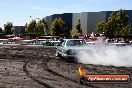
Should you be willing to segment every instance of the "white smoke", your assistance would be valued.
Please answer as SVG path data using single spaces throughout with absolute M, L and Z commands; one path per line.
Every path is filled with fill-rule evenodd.
M 102 45 L 99 44 L 95 45 L 91 45 L 83 47 L 84 48 L 86 49 L 84 50 L 80 50 L 77 55 L 78 55 L 78 60 L 80 63 L 89 64 L 94 64 L 107 65 L 120 66 L 124 66 L 131 67 L 132 65 L 132 46 L 120 46 L 108 45 L 110 46 L 106 45 Z

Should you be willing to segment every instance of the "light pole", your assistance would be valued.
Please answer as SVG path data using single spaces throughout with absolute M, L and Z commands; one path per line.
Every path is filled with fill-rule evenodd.
M 35 18 L 35 20 L 38 19 L 40 21 L 42 20 L 40 18 Z M 32 16 L 28 16 L 32 19 L 33 20 Z
M 35 18 L 38 19 L 41 21 L 41 19 L 39 18 Z
M 29 17 L 33 20 L 32 16 Z

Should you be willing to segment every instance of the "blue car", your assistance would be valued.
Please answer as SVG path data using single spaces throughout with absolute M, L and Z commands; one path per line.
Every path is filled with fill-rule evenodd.
M 76 55 L 78 50 L 80 50 L 80 46 L 82 46 L 86 44 L 85 40 L 81 39 L 65 39 L 59 44 L 61 45 L 57 46 L 56 52 L 56 56 L 59 57 L 60 56 L 66 59 L 67 60 L 73 61 L 77 62 L 77 55 Z

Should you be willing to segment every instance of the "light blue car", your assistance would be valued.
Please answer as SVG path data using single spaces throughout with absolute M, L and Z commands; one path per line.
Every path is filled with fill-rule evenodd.
M 59 57 L 59 56 L 65 58 L 67 60 L 68 60 L 72 61 L 77 62 L 77 55 L 76 54 L 78 53 L 76 53 L 80 48 L 80 46 L 82 46 L 86 44 L 85 40 L 81 39 L 65 39 L 59 44 L 61 45 L 57 46 L 56 52 L 56 56 Z

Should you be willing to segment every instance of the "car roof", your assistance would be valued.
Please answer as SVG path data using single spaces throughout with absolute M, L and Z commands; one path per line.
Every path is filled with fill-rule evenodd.
M 83 39 L 62 39 L 66 41 L 71 40 L 85 40 Z

